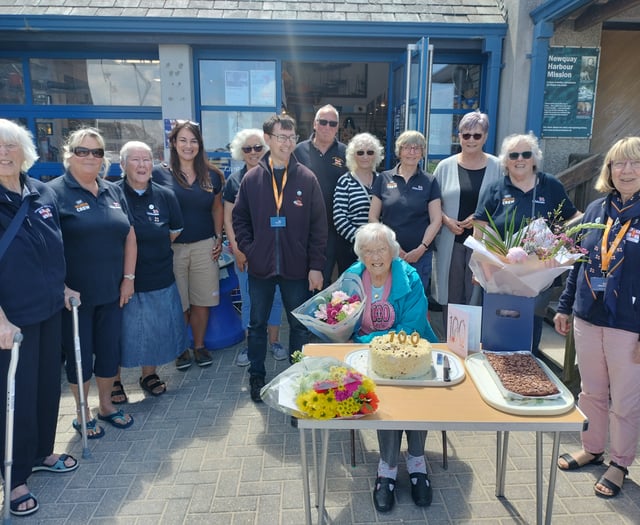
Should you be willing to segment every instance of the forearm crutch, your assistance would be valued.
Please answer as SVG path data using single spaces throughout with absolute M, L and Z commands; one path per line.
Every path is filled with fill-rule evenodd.
M 19 348 L 24 336 L 20 332 L 14 335 L 9 367 L 7 375 L 6 417 L 5 428 L 5 445 L 4 468 L 4 504 L 3 523 L 7 524 L 11 522 L 10 506 L 12 470 L 13 460 L 13 434 L 14 420 L 15 398 L 15 378 L 19 357 Z
M 82 362 L 79 329 L 78 313 L 79 301 L 76 297 L 70 297 L 69 302 L 72 307 L 73 327 L 73 335 L 76 369 L 80 414 L 81 412 L 81 431 L 83 446 L 82 457 L 85 459 L 92 457 L 91 456 L 88 446 L 86 412 L 86 402 L 84 392 L 84 385 L 82 369 Z

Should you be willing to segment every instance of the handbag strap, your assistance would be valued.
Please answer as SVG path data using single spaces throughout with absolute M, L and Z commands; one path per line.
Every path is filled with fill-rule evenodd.
M 26 197 L 22 199 L 22 203 L 14 217 L 5 232 L 0 239 L 0 259 L 1 261 L 5 253 L 21 226 L 27 214 L 30 198 Z

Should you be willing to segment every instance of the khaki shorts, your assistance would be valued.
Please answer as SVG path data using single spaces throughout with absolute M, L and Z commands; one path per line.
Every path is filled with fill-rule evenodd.
M 217 306 L 219 302 L 219 267 L 217 261 L 213 261 L 211 256 L 214 240 L 211 238 L 191 243 L 173 243 L 173 255 L 174 273 L 181 300 L 183 311 L 187 311 L 191 305 L 198 306 Z

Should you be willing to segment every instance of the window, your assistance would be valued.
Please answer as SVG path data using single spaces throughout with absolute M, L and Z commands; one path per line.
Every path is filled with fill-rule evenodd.
M 276 83 L 276 61 L 199 60 L 199 94 L 201 106 L 201 118 L 202 130 L 206 150 L 210 152 L 226 153 L 230 142 L 238 131 L 247 128 L 261 128 L 264 121 L 276 111 L 277 88 Z
M 37 59 L 30 59 L 30 63 L 33 104 L 40 105 L 161 106 L 159 64 L 157 60 L 107 59 Z
M 25 91 L 23 78 L 23 68 L 20 60 L 6 59 L 0 59 L 0 104 L 24 104 L 25 100 Z

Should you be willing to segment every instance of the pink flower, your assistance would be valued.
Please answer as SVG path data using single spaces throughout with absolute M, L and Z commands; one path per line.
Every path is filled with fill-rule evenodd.
M 519 263 L 523 262 L 527 259 L 528 255 L 524 249 L 520 247 L 513 247 L 508 250 L 507 256 L 507 260 L 511 263 Z

